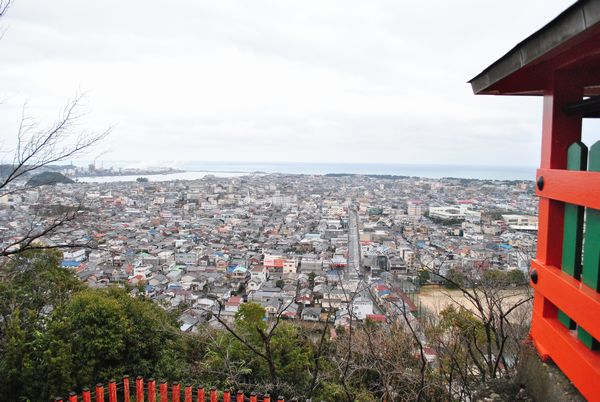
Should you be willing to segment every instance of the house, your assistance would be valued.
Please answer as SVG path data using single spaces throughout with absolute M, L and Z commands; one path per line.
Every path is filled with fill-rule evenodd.
M 194 252 L 178 252 L 176 253 L 175 254 L 175 263 L 179 264 L 188 265 L 196 265 L 198 262 L 198 254 Z
M 423 349 L 424 356 L 428 364 L 433 364 L 437 358 L 437 354 L 434 349 L 428 346 L 424 346 Z
M 151 275 L 152 270 L 152 266 L 150 265 L 138 265 L 140 266 L 135 266 L 133 270 L 133 276 L 135 277 L 139 276 L 145 278 L 149 278 Z
M 282 274 L 285 260 L 280 256 L 276 256 L 268 254 L 265 254 L 263 261 L 263 263 L 267 271 L 271 274 Z
M 253 265 L 250 271 L 251 276 L 251 280 L 255 280 L 259 281 L 259 283 L 265 282 L 267 279 L 267 270 L 265 266 L 263 265 Z
M 182 270 L 177 268 L 176 268 L 172 270 L 166 275 L 166 276 L 170 282 L 177 282 L 181 280 L 182 276 Z
M 200 321 L 198 317 L 193 316 L 189 314 L 183 314 L 179 317 L 180 325 L 180 330 L 184 332 L 191 332 L 196 325 Z
M 273 315 L 278 314 L 283 307 L 283 303 L 282 299 L 278 298 L 274 298 L 260 304 L 265 308 L 267 315 Z
M 313 302 L 314 301 L 314 297 L 310 289 L 301 289 L 299 292 L 298 296 L 296 298 L 296 302 L 300 304 L 302 304 L 306 306 L 310 306 Z
M 271 300 L 283 297 L 283 293 L 278 289 L 275 291 L 270 290 L 266 290 L 259 288 L 260 289 L 252 292 L 249 292 L 248 299 L 250 301 L 263 302 L 267 302 Z
M 303 257 L 300 264 L 300 268 L 301 272 L 306 273 L 314 272 L 314 273 L 318 274 L 322 273 L 323 269 L 323 263 L 320 259 L 308 257 Z
M 336 313 L 334 322 L 336 326 L 347 327 L 349 326 L 351 321 L 351 317 L 346 310 L 338 310 Z
M 228 264 L 226 260 L 224 259 L 218 259 L 215 264 L 216 268 L 218 272 L 226 272 Z
M 246 283 L 246 288 L 248 292 L 253 291 L 255 291 L 259 289 L 262 282 L 259 282 L 259 281 L 255 279 L 252 279 Z
M 382 314 L 369 314 L 367 315 L 366 316 L 366 320 L 367 322 L 378 323 L 385 323 L 386 321 L 386 316 Z
M 180 281 L 181 283 L 183 288 L 187 290 L 199 290 L 203 289 L 204 281 L 199 279 L 198 278 L 197 274 L 185 273 L 187 274 L 183 275 Z
M 70 268 L 75 269 L 79 268 L 82 264 L 80 261 L 68 260 L 62 260 L 61 265 L 61 267 L 66 268 Z
M 85 249 L 81 249 L 76 251 L 70 252 L 63 252 L 63 259 L 66 260 L 81 262 L 85 260 L 86 258 L 86 251 Z
M 242 298 L 239 296 L 231 296 L 227 302 L 225 304 L 225 311 L 231 312 L 235 312 L 239 311 L 239 308 L 242 302 Z
M 290 259 L 285 259 L 283 262 L 283 266 L 282 268 L 283 274 L 290 273 L 297 273 L 298 261 L 296 258 L 288 258 Z
M 247 268 L 241 265 L 236 265 L 238 266 L 229 266 L 227 270 L 230 275 L 231 279 L 241 280 L 245 279 L 247 276 L 248 272 Z
M 305 321 L 310 321 L 317 322 L 320 320 L 321 312 L 321 308 L 319 307 L 305 307 L 302 312 L 301 315 L 301 319 Z
M 289 303 L 291 304 L 287 304 L 284 310 L 281 314 L 282 318 L 292 319 L 297 318 L 298 314 L 298 309 L 299 307 L 297 303 Z
M 352 311 L 355 318 L 359 320 L 365 320 L 367 316 L 372 315 L 373 313 L 373 303 L 369 297 L 356 297 L 351 303 Z

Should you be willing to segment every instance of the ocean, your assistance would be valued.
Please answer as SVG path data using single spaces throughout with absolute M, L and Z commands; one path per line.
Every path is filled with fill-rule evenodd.
M 242 162 L 190 162 L 179 164 L 178 168 L 190 171 L 237 172 L 254 172 L 300 174 L 350 173 L 359 174 L 378 174 L 410 176 L 433 178 L 451 177 L 483 179 L 512 180 L 535 180 L 535 167 L 472 166 L 462 165 L 439 165 L 352 163 L 296 163 Z
M 535 180 L 535 167 L 470 166 L 448 165 L 380 164 L 344 163 L 299 163 L 223 162 L 186 162 L 173 166 L 187 172 L 161 175 L 145 175 L 151 181 L 188 180 L 199 179 L 209 174 L 219 177 L 234 177 L 254 173 L 312 174 L 342 173 L 411 176 L 430 178 L 438 178 L 449 177 L 479 179 L 506 180 Z M 85 182 L 100 182 L 133 181 L 142 175 L 134 175 L 130 176 L 108 176 L 79 178 L 78 181 Z

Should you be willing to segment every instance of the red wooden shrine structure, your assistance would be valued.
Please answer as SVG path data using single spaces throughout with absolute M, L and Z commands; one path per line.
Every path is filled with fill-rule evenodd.
M 543 111 L 541 165 L 536 174 L 536 192 L 539 197 L 539 226 L 537 256 L 532 265 L 530 274 L 534 295 L 531 335 L 534 344 L 543 359 L 551 359 L 588 400 L 600 401 L 600 304 L 600 141 L 587 147 L 582 141 L 582 119 L 600 117 L 600 0 L 578 1 L 541 29 L 526 39 L 470 81 L 474 93 L 500 95 L 543 95 Z

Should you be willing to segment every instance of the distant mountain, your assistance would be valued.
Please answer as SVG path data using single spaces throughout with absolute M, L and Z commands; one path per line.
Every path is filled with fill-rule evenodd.
M 58 183 L 62 183 L 67 184 L 74 183 L 74 181 L 60 173 L 56 172 L 43 172 L 33 176 L 27 181 L 26 185 L 28 186 L 35 187 L 43 185 L 54 185 Z

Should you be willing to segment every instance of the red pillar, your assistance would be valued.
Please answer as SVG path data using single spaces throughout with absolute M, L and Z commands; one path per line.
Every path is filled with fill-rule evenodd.
M 156 381 L 153 379 L 149 379 L 148 382 L 148 402 L 156 402 Z
M 224 391 L 223 396 L 223 402 L 231 402 L 230 399 L 230 391 Z
M 199 386 L 197 389 L 197 402 L 205 402 L 205 392 L 204 388 Z
M 82 401 L 85 402 L 91 402 L 91 393 L 89 389 L 87 388 L 83 388 L 82 393 Z
M 237 402 L 244 402 L 244 395 L 243 390 L 242 392 L 241 390 L 237 392 L 236 401 Z
M 556 74 L 553 89 L 546 91 L 544 95 L 543 108 L 542 141 L 541 168 L 552 169 L 566 169 L 567 163 L 567 149 L 573 143 L 581 140 L 581 118 L 577 116 L 570 116 L 563 112 L 565 105 L 582 99 L 583 88 L 579 86 L 567 75 Z M 540 210 L 537 258 L 542 262 L 549 265 L 561 267 L 564 210 L 563 203 L 540 197 Z
M 109 382 L 108 386 L 109 402 L 117 402 L 117 396 L 116 381 L 113 379 L 112 378 Z
M 191 385 L 187 385 L 185 388 L 184 395 L 184 402 L 192 402 L 192 387 Z
M 105 402 L 104 393 L 104 387 L 100 383 L 96 385 L 96 402 Z
M 212 387 L 210 391 L 210 402 L 217 402 L 217 392 L 216 388 Z
M 143 379 L 140 375 L 136 379 L 136 402 L 144 402 L 144 384 Z
M 541 163 L 540 167 L 544 169 L 566 169 L 567 163 L 567 149 L 573 143 L 581 140 L 581 118 L 577 116 L 568 116 L 563 110 L 565 104 L 582 100 L 583 88 L 575 83 L 572 77 L 558 73 L 555 77 L 552 90 L 545 90 L 543 104 L 542 144 Z M 564 203 L 541 196 L 539 200 L 539 221 L 537 255 L 536 259 L 543 264 L 561 267 L 562 251 L 564 208 Z M 534 343 L 542 358 L 546 359 L 549 355 L 544 345 L 536 335 L 537 329 L 537 320 L 541 318 L 548 319 L 557 319 L 557 308 L 539 292 L 534 291 L 533 317 L 531 332 Z
M 264 397 L 263 402 L 270 402 L 270 396 L 271 395 L 268 394 L 264 395 Z
M 70 392 L 69 395 L 69 399 L 68 397 L 69 402 L 78 402 L 78 398 L 76 393 L 74 392 Z
M 257 397 L 256 393 L 252 392 L 250 395 L 250 402 L 257 402 Z
M 177 382 L 173 382 L 172 387 L 172 402 L 180 402 L 180 384 Z
M 160 384 L 160 402 L 168 402 L 168 385 L 165 379 Z
M 130 402 L 130 387 L 129 376 L 127 375 L 126 374 L 123 378 L 123 388 L 124 402 Z

